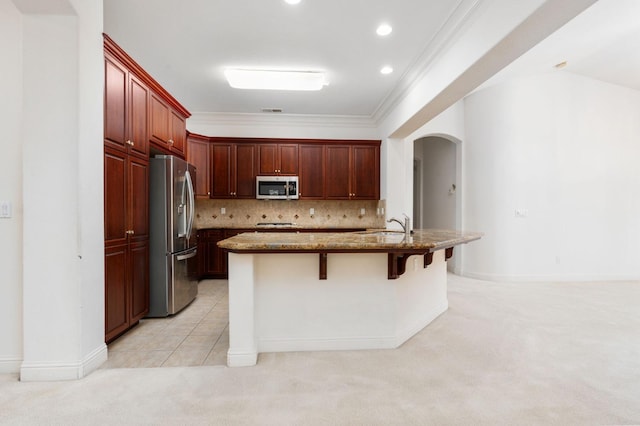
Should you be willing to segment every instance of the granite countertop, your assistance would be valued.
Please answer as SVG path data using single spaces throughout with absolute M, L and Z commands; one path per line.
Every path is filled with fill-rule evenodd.
M 286 232 L 272 233 L 268 232 L 254 233 L 245 233 L 220 241 L 217 245 L 232 252 L 258 252 L 303 251 L 315 252 L 330 251 L 387 251 L 422 250 L 435 251 L 470 242 L 481 238 L 483 234 L 478 232 L 466 232 L 451 230 L 425 229 L 417 229 L 407 238 L 403 232 L 384 230 L 372 230 L 356 232 L 338 232 L 308 233 Z

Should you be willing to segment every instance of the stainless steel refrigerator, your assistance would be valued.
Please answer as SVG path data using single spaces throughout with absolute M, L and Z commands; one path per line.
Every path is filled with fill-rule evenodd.
M 193 228 L 195 204 L 194 190 L 195 174 L 195 167 L 185 161 L 171 155 L 157 155 L 150 159 L 149 199 L 150 215 L 150 308 L 147 317 L 164 317 L 177 313 L 195 299 L 197 295 L 197 253 L 195 233 Z

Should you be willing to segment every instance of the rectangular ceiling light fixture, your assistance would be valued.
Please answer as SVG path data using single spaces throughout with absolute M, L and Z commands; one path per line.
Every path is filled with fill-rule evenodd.
M 225 75 L 230 86 L 234 88 L 243 89 L 274 90 L 317 91 L 322 89 L 327 84 L 324 72 L 311 71 L 271 70 L 255 69 L 226 69 Z

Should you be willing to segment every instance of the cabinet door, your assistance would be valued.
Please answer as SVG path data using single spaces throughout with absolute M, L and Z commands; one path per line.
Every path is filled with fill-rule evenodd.
M 235 148 L 236 155 L 235 156 L 235 185 L 234 196 L 237 198 L 243 198 L 250 199 L 255 198 L 256 194 L 255 190 L 256 180 L 256 145 L 237 144 Z
M 128 192 L 129 198 L 127 207 L 128 215 L 128 230 L 131 232 L 130 239 L 136 241 L 148 239 L 149 233 L 149 206 L 148 196 L 149 192 L 148 183 L 148 162 L 138 159 L 134 157 L 130 157 L 128 163 Z
M 209 148 L 210 144 L 208 142 L 197 140 L 193 138 L 187 138 L 187 161 L 195 166 L 196 170 L 195 189 L 195 194 L 197 198 L 209 198 L 210 194 L 210 186 L 209 163 L 210 159 L 209 154 Z
M 110 247 L 105 247 L 105 340 L 108 342 L 129 327 L 128 305 L 127 280 L 128 263 L 127 244 Z
M 211 161 L 211 179 L 210 192 L 212 198 L 231 198 L 233 190 L 232 185 L 232 173 L 235 174 L 235 166 L 231 163 L 235 162 L 233 148 L 235 147 L 231 144 L 214 144 L 210 147 Z
M 278 169 L 278 173 L 282 175 L 288 175 L 293 176 L 298 175 L 299 170 L 298 157 L 298 152 L 299 146 L 296 144 L 279 144 L 278 147 L 278 154 L 279 160 Z
M 149 309 L 149 249 L 148 240 L 130 244 L 129 267 L 131 276 L 130 283 L 130 297 L 131 302 L 130 323 L 133 324 L 148 313 Z
M 127 207 L 128 200 L 127 181 L 128 168 L 127 161 L 127 155 L 118 151 L 105 149 L 104 156 L 104 224 L 105 243 L 110 244 L 122 244 L 126 243 L 128 226 Z
M 352 199 L 360 199 L 375 200 L 379 199 L 379 148 L 372 146 L 352 146 L 352 169 L 351 181 Z
M 127 87 L 127 71 L 117 62 L 113 60 L 108 56 L 105 56 L 104 117 L 104 139 L 105 145 L 122 151 L 126 151 L 127 129 L 126 125 L 127 121 L 126 93 Z
M 178 114 L 174 110 L 170 110 L 171 120 L 171 132 L 169 142 L 172 151 L 184 159 L 185 148 L 186 132 L 186 127 L 185 120 Z
M 154 142 L 158 143 L 164 146 L 168 147 L 168 141 L 170 138 L 170 114 L 169 107 L 161 100 L 153 94 L 151 96 L 151 112 L 150 116 L 151 120 L 150 127 L 150 139 Z
M 327 199 L 349 199 L 351 194 L 350 175 L 350 159 L 351 147 L 342 145 L 330 145 L 326 147 L 326 153 L 325 194 Z
M 324 187 L 325 152 L 323 145 L 315 144 L 317 145 L 299 145 L 299 185 L 300 199 L 324 199 Z
M 258 156 L 258 175 L 274 175 L 278 174 L 277 155 L 277 144 L 257 144 Z
M 149 154 L 148 119 L 149 89 L 138 80 L 134 76 L 130 75 L 129 84 L 129 130 L 130 152 L 143 158 L 148 158 Z

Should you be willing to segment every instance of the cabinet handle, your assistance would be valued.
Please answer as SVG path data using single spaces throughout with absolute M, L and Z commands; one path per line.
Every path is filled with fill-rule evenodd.
M 173 143 L 174 145 L 174 142 L 171 138 L 170 140 L 169 138 L 168 143 L 172 145 Z
M 134 146 L 134 142 L 130 140 L 128 140 L 125 142 L 127 145 Z
M 134 230 L 127 230 L 126 233 L 128 235 L 134 235 Z

